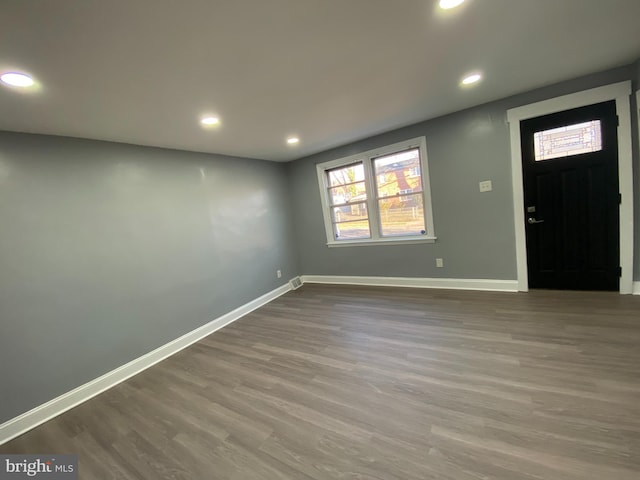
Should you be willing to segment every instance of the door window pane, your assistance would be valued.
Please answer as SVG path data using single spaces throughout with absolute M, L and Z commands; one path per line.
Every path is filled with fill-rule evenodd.
M 602 150 L 601 120 L 593 120 L 591 121 L 552 129 L 534 133 L 535 161 L 545 160 L 581 154 L 594 152 Z

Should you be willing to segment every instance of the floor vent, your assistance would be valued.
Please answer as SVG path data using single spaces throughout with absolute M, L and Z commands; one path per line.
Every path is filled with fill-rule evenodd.
M 290 284 L 293 290 L 295 290 L 302 286 L 302 282 L 300 278 L 301 277 L 296 277 L 290 280 Z

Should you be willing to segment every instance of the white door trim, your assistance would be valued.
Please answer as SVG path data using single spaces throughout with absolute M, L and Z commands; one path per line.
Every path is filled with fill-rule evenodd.
M 618 134 L 618 157 L 619 185 L 622 201 L 620 208 L 620 259 L 622 270 L 620 281 L 620 294 L 630 294 L 633 290 L 633 246 L 634 242 L 633 217 L 633 185 L 631 123 L 630 107 L 631 81 L 625 81 L 518 107 L 508 110 L 507 117 L 510 127 L 510 137 L 512 168 L 512 178 L 518 287 L 519 291 L 528 291 L 528 279 L 526 249 L 525 220 L 520 125 L 522 120 L 611 100 L 615 100 L 617 113 L 619 119 Z

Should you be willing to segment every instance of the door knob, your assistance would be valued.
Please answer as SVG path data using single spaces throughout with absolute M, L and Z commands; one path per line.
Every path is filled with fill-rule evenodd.
M 537 224 L 542 223 L 545 221 L 543 220 L 537 220 L 537 219 L 533 217 L 529 217 L 527 220 L 528 224 Z

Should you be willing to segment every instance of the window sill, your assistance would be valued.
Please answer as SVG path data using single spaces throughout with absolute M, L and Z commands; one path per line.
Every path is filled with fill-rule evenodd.
M 327 243 L 328 248 L 340 247 L 369 246 L 411 244 L 430 243 L 435 243 L 437 237 L 422 236 L 417 238 L 398 238 L 380 239 L 346 240 Z

